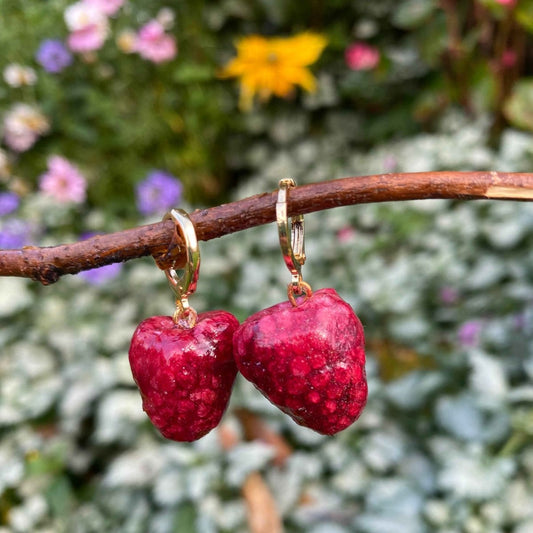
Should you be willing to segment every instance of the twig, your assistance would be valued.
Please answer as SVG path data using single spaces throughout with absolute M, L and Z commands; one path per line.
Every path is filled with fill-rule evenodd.
M 339 179 L 301 186 L 290 191 L 289 215 L 309 213 L 342 206 L 367 203 L 437 198 L 460 199 L 487 199 L 533 201 L 533 173 L 486 172 L 438 172 L 387 174 Z M 21 250 L 0 250 L 0 276 L 15 276 L 31 278 L 46 285 L 57 281 L 62 275 L 71 274 L 105 265 L 150 255 L 154 256 L 160 267 L 166 268 L 173 262 L 177 268 L 184 260 L 184 252 L 171 220 L 106 235 L 101 235 L 76 243 L 45 248 L 27 247 Z M 261 194 L 231 203 L 207 209 L 194 211 L 191 215 L 199 240 L 205 241 L 274 221 L 275 213 L 276 192 Z

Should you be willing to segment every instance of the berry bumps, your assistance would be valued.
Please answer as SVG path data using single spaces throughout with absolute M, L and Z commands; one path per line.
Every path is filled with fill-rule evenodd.
M 199 314 L 196 325 L 190 329 L 176 325 L 170 316 L 157 316 L 146 319 L 137 328 L 133 336 L 129 352 L 129 359 L 133 376 L 140 390 L 143 401 L 143 409 L 165 438 L 180 441 L 193 441 L 205 435 L 218 424 L 226 408 L 237 371 L 232 352 L 232 337 L 239 324 L 233 315 L 224 311 L 213 311 Z
M 332 289 L 321 289 L 312 294 L 308 299 L 293 307 L 289 301 L 281 303 L 252 315 L 239 327 L 234 336 L 234 355 L 239 371 L 261 391 L 268 399 L 300 424 L 323 434 L 332 435 L 351 425 L 359 416 L 366 403 L 367 391 L 365 368 L 364 335 L 362 325 L 350 306 Z

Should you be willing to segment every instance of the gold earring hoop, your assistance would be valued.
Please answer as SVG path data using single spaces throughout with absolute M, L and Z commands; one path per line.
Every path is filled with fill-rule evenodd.
M 172 289 L 176 295 L 176 309 L 172 318 L 176 324 L 186 328 L 192 328 L 196 324 L 197 314 L 195 310 L 189 305 L 188 297 L 195 292 L 199 275 L 200 261 L 200 254 L 198 242 L 194 226 L 187 212 L 181 209 L 174 209 L 165 214 L 163 221 L 172 219 L 175 224 L 175 229 L 181 237 L 185 244 L 186 252 L 186 261 L 185 266 L 181 269 L 177 269 L 173 266 L 164 271 L 167 278 Z
M 280 246 L 285 263 L 291 274 L 291 281 L 288 285 L 287 292 L 289 300 L 293 306 L 297 306 L 296 296 L 304 294 L 307 300 L 312 294 L 312 290 L 309 284 L 303 281 L 301 270 L 306 259 L 304 241 L 304 216 L 300 214 L 291 217 L 289 224 L 288 210 L 289 190 L 295 187 L 294 179 L 287 178 L 280 180 L 276 205 L 276 218 L 278 230 Z

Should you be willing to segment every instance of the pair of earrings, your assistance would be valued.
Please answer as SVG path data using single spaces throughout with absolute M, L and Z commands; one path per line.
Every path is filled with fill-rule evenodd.
M 366 402 L 367 394 L 363 327 L 351 307 L 332 288 L 314 291 L 302 278 L 301 268 L 305 261 L 303 215 L 292 217 L 289 225 L 287 210 L 289 191 L 294 185 L 294 180 L 280 180 L 276 212 L 280 243 L 284 259 L 292 278 L 288 286 L 288 300 L 252 315 L 240 325 L 233 315 L 225 311 L 214 311 L 197 314 L 189 305 L 188 298 L 196 289 L 200 262 L 198 245 L 193 225 L 185 211 L 173 210 L 164 217 L 173 219 L 186 244 L 187 263 L 181 276 L 173 267 L 164 271 L 177 296 L 174 316 L 157 316 L 146 319 L 137 327 L 131 342 L 129 357 L 132 373 L 143 397 L 143 408 L 153 423 L 166 438 L 179 441 L 193 441 L 203 436 L 218 425 L 227 406 L 237 371 L 250 381 L 274 404 L 300 424 L 323 434 L 332 435 L 346 428 L 358 418 Z

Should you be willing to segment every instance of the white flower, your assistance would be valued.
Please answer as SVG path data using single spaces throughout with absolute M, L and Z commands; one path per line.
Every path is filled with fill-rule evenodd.
M 47 132 L 49 128 L 49 123 L 46 117 L 35 107 L 25 104 L 17 103 L 7 112 L 4 118 L 4 130 L 5 142 L 7 146 L 16 151 L 21 152 L 28 150 L 37 140 L 39 136 Z
M 20 65 L 20 64 L 13 63 L 6 66 L 3 72 L 3 76 L 5 81 L 9 86 L 17 88 L 23 86 L 34 85 L 38 79 L 33 68 Z
M 174 25 L 175 21 L 175 14 L 173 10 L 167 7 L 164 7 L 159 10 L 155 19 L 167 30 L 171 29 Z
M 79 1 L 67 7 L 64 13 L 64 19 L 68 28 L 71 32 L 82 30 L 90 26 L 96 26 L 100 28 L 107 28 L 108 24 L 108 19 L 104 13 L 93 5 Z

